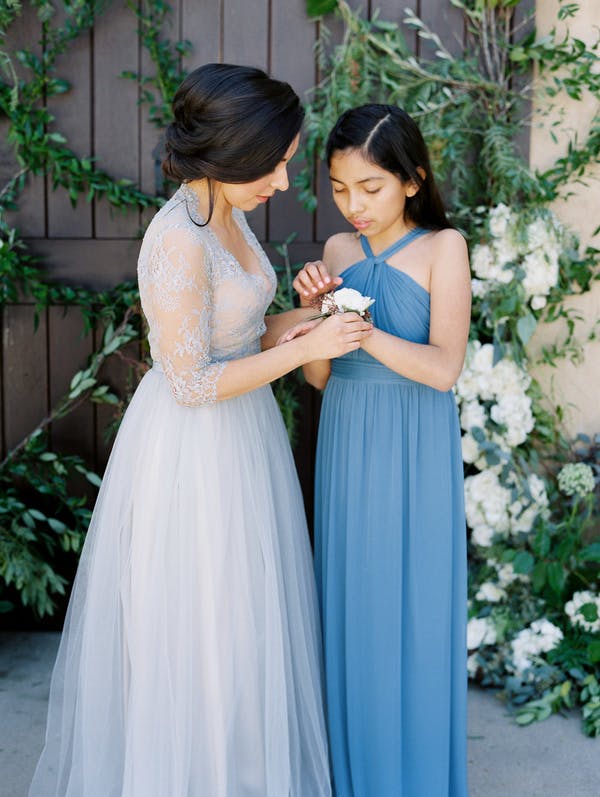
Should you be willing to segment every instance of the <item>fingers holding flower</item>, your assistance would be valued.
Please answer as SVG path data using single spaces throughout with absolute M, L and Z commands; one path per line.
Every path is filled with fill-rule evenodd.
M 321 261 L 312 261 L 306 263 L 304 267 L 297 273 L 292 285 L 299 295 L 301 306 L 310 306 L 316 298 L 323 294 L 330 292 L 336 287 L 342 284 L 343 280 L 339 277 L 332 277 L 324 263 Z

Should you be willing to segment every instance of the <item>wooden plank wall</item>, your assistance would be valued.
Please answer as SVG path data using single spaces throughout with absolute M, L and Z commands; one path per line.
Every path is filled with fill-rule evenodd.
M 128 177 L 150 193 L 156 190 L 156 164 L 152 153 L 160 135 L 147 120 L 147 108 L 138 106 L 139 88 L 133 81 L 119 77 L 125 69 L 148 74 L 151 65 L 137 38 L 137 19 L 123 0 L 110 3 L 92 30 L 79 38 L 60 59 L 58 74 L 70 82 L 72 90 L 50 101 L 57 128 L 80 156 L 92 156 L 115 177 Z M 187 69 L 208 61 L 227 61 L 257 65 L 290 82 L 301 95 L 313 86 L 318 73 L 313 50 L 319 27 L 305 16 L 305 0 L 172 0 L 173 14 L 167 33 L 172 40 L 185 38 L 192 42 L 193 52 L 182 65 Z M 47 179 L 37 178 L 28 184 L 15 219 L 33 251 L 42 257 L 52 278 L 99 289 L 134 276 L 140 236 L 149 214 L 116 212 L 103 202 L 81 202 L 73 209 L 64 189 L 52 191 Z M 1 450 L 12 447 L 44 416 L 95 347 L 97 334 L 83 336 L 83 324 L 76 310 L 53 307 L 41 315 L 38 331 L 34 332 L 32 305 L 24 302 L 3 308 L 3 335 L 0 355 L 1 421 Z M 294 231 L 298 234 L 291 253 L 296 263 L 319 255 L 322 240 L 342 226 L 324 185 L 320 205 L 314 216 L 305 212 L 296 200 L 294 188 L 251 215 L 250 222 L 262 241 L 278 242 Z M 414 8 L 458 53 L 466 44 L 461 15 L 447 0 L 365 0 L 359 4 L 371 15 L 378 6 L 383 18 L 401 22 L 404 7 Z M 102 428 L 107 418 L 107 408 L 84 407 L 52 429 L 53 445 L 81 453 L 98 468 L 102 468 L 107 452 Z M 304 415 L 298 461 L 304 485 L 310 494 L 311 464 L 316 427 L 317 399 L 307 388 L 304 394 Z M 41 28 L 35 13 L 26 1 L 21 19 L 11 28 L 11 50 L 32 46 L 40 51 Z M 8 179 L 17 168 L 2 134 L 0 146 L 0 178 Z M 117 382 L 123 378 L 119 363 L 110 371 L 110 378 Z M 409 37 L 410 43 L 416 51 L 428 44 Z M 334 35 L 340 36 L 340 25 L 333 21 Z M 292 165 L 292 177 L 301 164 Z

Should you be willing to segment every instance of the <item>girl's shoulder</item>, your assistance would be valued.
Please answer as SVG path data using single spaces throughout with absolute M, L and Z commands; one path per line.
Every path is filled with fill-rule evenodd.
M 457 230 L 453 228 L 447 228 L 435 231 L 430 237 L 430 244 L 436 256 L 449 255 L 455 256 L 466 255 L 468 251 L 467 247 L 467 243 L 463 235 Z
M 360 237 L 357 233 L 351 232 L 346 232 L 333 235 L 325 243 L 323 254 L 323 261 L 332 276 L 336 276 L 346 269 L 350 265 L 364 259 L 364 254 L 360 242 Z

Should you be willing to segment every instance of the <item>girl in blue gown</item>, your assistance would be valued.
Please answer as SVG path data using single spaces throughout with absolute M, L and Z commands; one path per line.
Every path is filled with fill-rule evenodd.
M 452 387 L 461 369 L 468 335 L 470 308 L 470 278 L 465 240 L 448 222 L 432 175 L 425 143 L 414 121 L 398 107 L 370 104 L 344 113 L 328 138 L 327 156 L 335 204 L 357 232 L 337 234 L 327 241 L 322 262 L 306 264 L 295 283 L 304 304 L 341 283 L 375 299 L 371 309 L 374 329 L 357 350 L 337 359 L 308 364 L 304 369 L 309 382 L 324 391 L 318 441 L 315 504 L 316 569 L 325 644 L 327 704 L 333 775 L 338 797 L 466 797 L 466 548 L 460 432 Z M 287 336 L 303 334 L 310 325 L 303 324 Z

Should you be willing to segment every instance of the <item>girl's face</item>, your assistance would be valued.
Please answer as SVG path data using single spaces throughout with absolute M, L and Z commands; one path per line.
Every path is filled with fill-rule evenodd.
M 290 186 L 287 173 L 287 165 L 297 150 L 299 141 L 299 133 L 293 140 L 283 158 L 272 172 L 265 176 L 251 182 L 239 184 L 222 183 L 221 188 L 224 199 L 232 206 L 240 209 L 245 212 L 253 210 L 260 204 L 265 203 L 274 195 L 277 190 L 284 191 Z
M 405 183 L 396 176 L 364 158 L 359 149 L 348 149 L 334 152 L 331 158 L 330 173 L 334 201 L 342 214 L 359 232 L 370 238 L 400 236 L 406 232 L 405 207 L 407 197 L 414 196 L 418 189 L 413 181 Z

